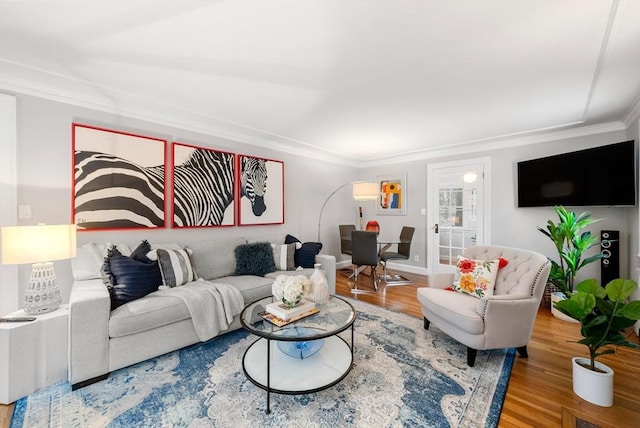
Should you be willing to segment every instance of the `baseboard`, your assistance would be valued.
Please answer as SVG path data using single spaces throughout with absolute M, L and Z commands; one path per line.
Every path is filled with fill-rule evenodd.
M 410 266 L 404 264 L 388 262 L 387 266 L 389 270 L 416 274 L 421 275 L 427 275 L 428 273 L 427 269 L 423 267 Z M 352 265 L 349 259 L 344 261 L 340 261 L 336 263 L 336 267 L 338 270 L 343 269 L 351 268 Z

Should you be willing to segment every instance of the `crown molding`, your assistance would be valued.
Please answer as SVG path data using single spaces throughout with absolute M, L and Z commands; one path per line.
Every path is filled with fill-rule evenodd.
M 111 88 L 100 87 L 92 83 L 74 79 L 0 60 L 4 68 L 23 68 L 29 76 L 40 75 L 41 79 L 22 79 L 0 72 L 0 91 L 23 94 L 130 118 L 172 127 L 181 130 L 193 132 L 290 154 L 357 168 L 362 168 L 476 153 L 604 133 L 626 130 L 640 114 L 640 97 L 625 116 L 625 120 L 596 125 L 582 126 L 580 121 L 537 130 L 461 142 L 395 155 L 366 160 L 348 156 L 320 148 L 304 142 L 182 108 Z M 174 135 L 172 140 L 179 141 L 184 139 L 179 135 Z M 108 97 L 106 93 L 118 94 L 119 98 Z
M 450 156 L 456 156 L 502 149 L 543 143 L 612 132 L 623 131 L 628 128 L 623 122 L 617 121 L 603 124 L 584 126 L 561 130 L 551 131 L 560 127 L 573 126 L 580 123 L 560 125 L 556 127 L 533 131 L 525 133 L 520 133 L 463 142 L 441 147 L 422 150 L 391 157 L 379 158 L 369 162 L 361 163 L 360 167 L 370 167 L 421 160 L 425 160 Z
M 22 79 L 0 72 L 0 91 L 11 94 L 22 94 L 140 120 L 173 127 L 180 130 L 198 133 L 295 155 L 347 166 L 356 167 L 360 166 L 360 160 L 320 148 L 304 142 L 235 123 L 197 112 L 167 104 L 162 104 L 154 100 L 140 97 L 117 89 L 101 87 L 87 82 L 70 79 L 40 70 L 29 69 L 30 74 L 34 72 L 46 75 L 51 84 L 44 84 L 39 81 Z M 117 101 L 104 95 L 106 92 L 119 94 L 126 102 Z M 21 68 L 21 65 L 0 61 L 4 65 Z M 88 88 L 101 95 L 89 94 Z M 174 135 L 173 140 L 181 140 L 180 135 Z
M 640 118 L 640 94 L 639 94 L 631 108 L 627 112 L 624 117 L 623 122 L 628 129 L 634 122 Z

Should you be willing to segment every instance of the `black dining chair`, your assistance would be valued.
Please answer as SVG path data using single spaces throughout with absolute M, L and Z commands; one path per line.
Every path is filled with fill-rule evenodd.
M 374 290 L 378 291 L 378 279 L 376 269 L 380 261 L 378 253 L 377 235 L 375 232 L 359 231 L 356 230 L 351 232 L 352 242 L 352 263 L 354 266 L 354 285 L 350 292 L 355 293 L 360 293 L 373 292 L 369 290 L 358 289 L 358 280 L 360 272 L 367 266 L 371 267 Z
M 341 254 L 350 255 L 352 254 L 352 249 L 351 232 L 356 230 L 356 225 L 339 225 L 340 239 Z
M 352 249 L 351 232 L 357 229 L 355 225 L 339 225 L 340 241 L 340 248 L 341 254 L 352 256 Z M 353 270 L 347 269 L 343 269 L 339 271 L 341 273 L 349 278 L 353 278 L 355 274 Z
M 397 252 L 387 251 L 383 252 L 380 256 L 380 261 L 384 269 L 383 274 L 383 278 L 388 285 L 390 285 L 389 276 L 387 270 L 387 262 L 390 260 L 409 260 L 411 244 L 415 229 L 414 227 L 404 226 L 401 231 L 399 242 L 397 245 Z

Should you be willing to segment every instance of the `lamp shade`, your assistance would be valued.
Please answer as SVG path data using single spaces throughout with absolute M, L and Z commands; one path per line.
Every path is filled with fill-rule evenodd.
M 71 224 L 59 225 L 15 226 L 1 228 L 2 264 L 15 264 L 38 263 L 73 258 L 76 254 L 76 224 Z
M 376 200 L 379 195 L 379 191 L 377 183 L 363 182 L 358 183 L 353 183 L 353 198 L 357 201 L 369 201 Z

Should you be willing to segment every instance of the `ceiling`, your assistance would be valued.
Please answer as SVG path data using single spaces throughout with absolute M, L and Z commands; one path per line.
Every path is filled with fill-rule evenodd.
M 341 163 L 363 166 L 549 140 L 566 136 L 625 129 L 640 112 L 640 0 L 603 1 L 275 1 L 0 1 L 0 91 L 27 93 L 169 125 Z

